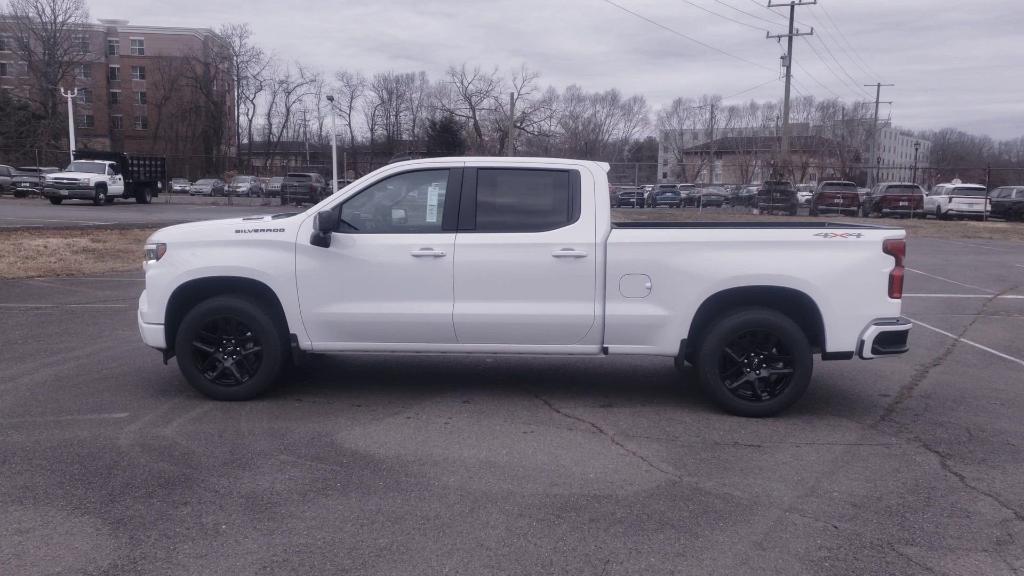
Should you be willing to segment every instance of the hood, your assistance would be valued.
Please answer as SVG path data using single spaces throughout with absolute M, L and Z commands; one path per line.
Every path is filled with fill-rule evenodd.
M 105 175 L 87 172 L 56 172 L 47 174 L 46 177 L 51 178 L 71 178 L 80 179 L 101 177 Z
M 261 215 L 194 222 L 175 225 L 158 230 L 151 235 L 147 242 L 176 243 L 180 242 L 193 244 L 209 241 L 220 241 L 245 237 L 275 237 L 282 234 L 293 236 L 295 231 L 304 219 L 301 213 L 284 213 L 273 215 Z

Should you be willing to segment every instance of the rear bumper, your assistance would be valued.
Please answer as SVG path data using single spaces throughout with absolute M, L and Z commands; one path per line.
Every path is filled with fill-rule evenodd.
M 858 344 L 857 355 L 863 359 L 871 359 L 879 357 L 903 354 L 909 350 L 909 334 L 913 323 L 903 318 L 894 319 L 878 320 L 869 325 L 862 333 Z
M 823 204 L 813 206 L 814 210 L 819 213 L 856 213 L 860 210 L 858 206 L 848 206 Z
M 880 210 L 880 211 L 883 216 L 892 215 L 897 215 L 906 216 L 914 214 L 924 214 L 924 210 L 923 207 L 919 208 L 884 208 Z

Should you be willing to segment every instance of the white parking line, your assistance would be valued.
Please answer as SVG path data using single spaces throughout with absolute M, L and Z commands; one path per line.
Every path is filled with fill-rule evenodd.
M 915 324 L 964 343 L 1010 361 L 1024 366 L 1024 360 L 1022 360 L 980 344 L 960 337 L 956 335 L 925 323 L 909 317 L 903 316 Z
M 915 294 L 903 294 L 904 297 L 946 298 L 963 298 L 1002 299 L 1024 299 L 1024 295 L 1016 295 L 1012 294 L 1008 295 L 998 295 L 994 296 L 989 294 L 945 294 L 923 293 L 919 293 Z
M 906 267 L 905 270 L 929 277 L 957 285 L 986 292 L 991 294 L 995 292 L 988 289 L 973 285 L 960 282 L 932 274 L 908 267 Z

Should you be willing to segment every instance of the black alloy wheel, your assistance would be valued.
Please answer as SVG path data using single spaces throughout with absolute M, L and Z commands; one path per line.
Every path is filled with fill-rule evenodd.
M 722 348 L 718 366 L 719 378 L 729 392 L 740 399 L 752 402 L 765 402 L 776 398 L 783 393 L 790 383 L 794 374 L 793 357 L 777 334 L 771 331 L 761 329 L 747 331 L 737 335 Z
M 208 320 L 192 338 L 192 358 L 198 371 L 210 382 L 219 386 L 232 387 L 244 384 L 258 374 L 263 358 L 263 349 L 262 342 L 249 326 L 239 318 L 231 316 L 218 316 Z

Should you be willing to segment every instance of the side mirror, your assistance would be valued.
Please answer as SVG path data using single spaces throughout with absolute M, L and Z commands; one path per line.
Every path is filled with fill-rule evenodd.
M 331 244 L 332 233 L 336 230 L 340 219 L 340 213 L 341 211 L 340 206 L 334 209 L 321 211 L 316 214 L 314 218 L 313 229 L 310 239 L 310 243 L 314 246 L 325 248 L 329 247 Z

